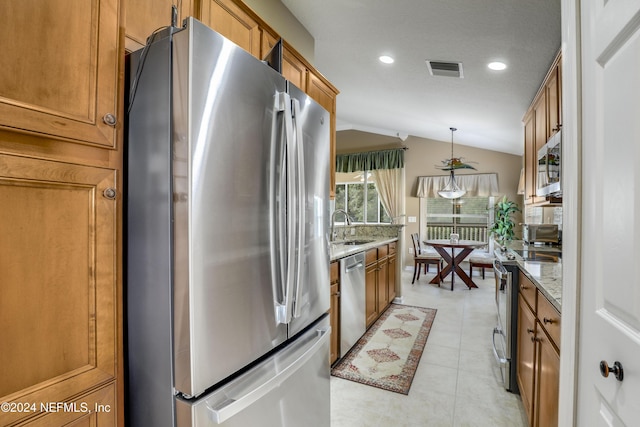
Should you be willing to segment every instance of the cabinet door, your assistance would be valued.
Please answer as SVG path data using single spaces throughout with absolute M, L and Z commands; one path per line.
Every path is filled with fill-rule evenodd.
M 295 56 L 292 52 L 285 48 L 283 51 L 282 75 L 300 89 L 305 92 L 307 92 L 307 69 L 303 62 Z M 323 100 L 325 103 L 318 101 L 317 97 L 310 95 L 317 101 L 327 110 L 327 100 Z
M 388 262 L 388 258 L 386 257 L 378 261 L 377 288 L 378 297 L 377 298 L 377 309 L 378 313 L 382 313 L 385 310 L 389 303 L 388 280 L 389 273 Z
M 339 350 L 340 310 L 339 264 L 339 262 L 335 261 L 330 264 L 330 272 L 331 282 L 330 291 L 331 299 L 330 310 L 331 334 L 330 359 L 330 365 L 338 359 Z
M 533 417 L 534 377 L 535 349 L 535 335 L 536 321 L 533 314 L 520 294 L 518 300 L 518 330 L 517 339 L 518 343 L 517 354 L 517 380 L 523 404 L 529 421 L 529 425 L 533 425 Z
M 548 114 L 547 129 L 547 135 L 550 136 L 559 131 L 561 124 L 561 105 L 559 67 L 557 64 L 550 74 L 545 89 L 546 93 Z
M 535 198 L 536 184 L 536 165 L 537 157 L 535 147 L 535 130 L 534 123 L 535 115 L 531 113 L 526 116 L 524 124 L 524 145 L 525 143 L 524 152 L 525 186 L 525 190 L 524 199 L 526 204 L 533 203 L 533 199 Z
M 125 17 L 126 49 L 130 51 L 134 51 L 144 46 L 148 37 L 156 30 L 171 24 L 171 20 L 172 6 L 177 2 L 174 0 L 125 0 Z M 179 2 L 178 15 L 178 26 L 182 26 L 182 21 L 185 17 L 193 15 L 190 0 L 183 0 Z
M 331 334 L 330 363 L 331 365 L 338 359 L 339 351 L 339 329 L 340 325 L 339 318 L 340 310 L 339 283 L 331 284 L 331 306 L 330 310 Z
M 536 415 L 535 425 L 541 427 L 558 427 L 559 376 L 560 360 L 559 354 L 552 343 L 548 335 L 543 332 L 539 329 L 540 331 L 537 338 L 538 344 L 537 378 L 535 411 Z
M 546 143 L 548 138 L 547 129 L 547 107 L 546 92 L 542 91 L 539 98 L 535 103 L 533 108 L 534 112 L 535 120 L 535 147 L 536 153 Z
M 0 155 L 0 270 L 2 274 L 2 296 L 0 300 L 0 332 L 3 347 L 12 351 L 0 351 L 0 401 L 31 402 L 62 401 L 85 390 L 116 379 L 118 282 L 116 272 L 116 201 L 103 195 L 108 188 L 116 189 L 116 174 L 114 170 L 4 155 Z M 31 414 L 0 412 L 0 425 L 6 425 Z
M 337 92 L 334 90 L 321 79 L 312 72 L 308 72 L 308 76 L 306 92 L 330 113 L 330 133 L 331 137 L 330 146 L 330 197 L 332 200 L 335 196 L 335 170 L 336 148 L 336 102 Z
M 260 58 L 261 54 L 261 31 L 258 23 L 253 17 L 243 10 L 231 0 L 203 0 L 201 4 L 200 19 L 203 23 L 232 41 L 256 57 Z
M 366 266 L 365 275 L 365 308 L 366 326 L 368 327 L 378 318 L 377 303 L 377 274 L 378 272 L 376 263 Z
M 22 1 L 0 1 L 0 16 L 8 17 L 0 26 L 0 39 L 4 41 L 2 49 L 2 65 L 0 69 L 0 127 L 7 129 L 109 147 L 114 147 L 116 143 L 117 127 L 121 126 L 123 117 L 118 117 L 118 94 L 120 90 L 121 63 L 119 59 L 123 57 L 119 40 L 119 10 L 119 0 L 88 1 L 82 0 L 20 0 Z M 106 114 L 111 114 L 107 121 L 103 120 Z M 111 123 L 111 116 L 117 122 Z
M 54 405 L 51 413 L 34 421 L 24 424 L 31 427 L 71 426 L 76 427 L 113 427 L 117 425 L 116 396 L 115 384 L 107 386 L 69 402 L 70 407 L 60 409 L 55 406 L 55 402 L 42 402 L 45 404 Z
M 392 303 L 396 296 L 396 267 L 397 269 L 396 261 L 396 255 L 389 255 L 388 262 L 388 303 Z

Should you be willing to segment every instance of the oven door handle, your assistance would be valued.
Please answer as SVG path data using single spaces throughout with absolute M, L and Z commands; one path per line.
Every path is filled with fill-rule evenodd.
M 496 360 L 501 366 L 506 365 L 508 361 L 506 358 L 502 357 L 499 356 L 496 346 L 495 336 L 498 334 L 503 335 L 503 334 L 502 330 L 497 327 L 493 329 L 493 335 L 492 339 L 493 345 L 493 350 L 494 356 Z

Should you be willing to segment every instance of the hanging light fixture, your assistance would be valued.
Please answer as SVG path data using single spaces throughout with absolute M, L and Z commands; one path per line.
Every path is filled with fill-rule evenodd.
M 455 180 L 454 170 L 456 165 L 460 163 L 460 158 L 453 158 L 453 133 L 458 129 L 451 127 L 451 157 L 448 161 L 448 166 L 449 167 L 445 168 L 450 170 L 450 178 L 445 187 L 438 191 L 439 196 L 449 199 L 456 199 L 461 197 L 467 192 L 458 186 Z

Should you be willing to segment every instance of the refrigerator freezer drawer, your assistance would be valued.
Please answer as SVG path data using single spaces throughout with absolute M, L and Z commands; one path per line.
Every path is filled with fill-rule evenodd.
M 313 427 L 328 427 L 330 423 L 329 356 L 330 331 L 329 320 L 327 315 L 310 329 L 298 337 L 290 344 L 253 368 L 219 389 L 193 402 L 180 399 L 176 399 L 177 426 L 207 427 L 211 426 L 242 427 L 257 425 L 268 427 L 279 427 L 285 425 L 303 425 Z

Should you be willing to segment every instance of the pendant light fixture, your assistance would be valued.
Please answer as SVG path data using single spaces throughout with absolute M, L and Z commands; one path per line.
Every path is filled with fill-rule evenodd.
M 458 186 L 455 180 L 454 169 L 456 168 L 455 165 L 460 163 L 460 158 L 453 158 L 453 134 L 457 129 L 451 126 L 451 157 L 448 161 L 448 167 L 444 169 L 450 169 L 450 178 L 445 187 L 438 191 L 439 196 L 444 198 L 451 199 L 456 199 L 461 197 L 467 192 Z

